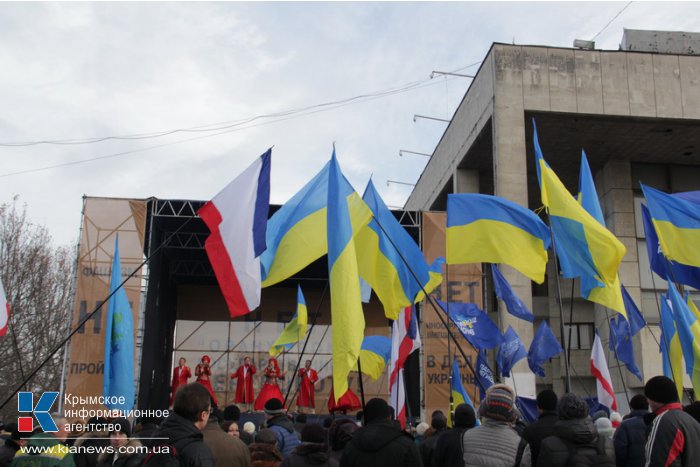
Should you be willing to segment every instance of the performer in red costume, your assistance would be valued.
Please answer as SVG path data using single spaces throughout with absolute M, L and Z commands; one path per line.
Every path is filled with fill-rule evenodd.
M 250 412 L 254 401 L 255 400 L 253 386 L 253 380 L 252 376 L 256 373 L 256 369 L 254 365 L 250 363 L 250 358 L 245 356 L 244 363 L 231 375 L 231 379 L 238 379 L 235 398 L 235 404 L 245 404 L 245 410 Z
M 191 371 L 189 367 L 185 365 L 186 360 L 184 357 L 179 359 L 179 365 L 173 369 L 173 376 L 171 386 L 171 390 L 170 405 L 172 405 L 174 396 L 179 386 L 184 385 L 188 383 L 188 379 L 192 376 Z
M 209 355 L 205 355 L 201 358 L 201 362 L 197 365 L 195 369 L 196 381 L 204 386 L 209 391 L 212 401 L 212 406 L 218 406 L 218 402 L 217 400 L 210 382 L 211 371 L 210 364 L 211 361 Z
M 314 386 L 318 379 L 317 371 L 311 368 L 311 360 L 307 360 L 305 363 L 305 368 L 300 369 L 298 373 L 300 384 L 299 394 L 296 402 L 299 413 L 304 413 L 308 410 L 309 414 L 315 412 Z
M 332 386 L 331 389 L 330 396 L 328 400 L 328 409 L 331 414 L 338 412 L 345 414 L 350 411 L 355 411 L 362 408 L 361 402 L 352 390 L 348 388 L 347 392 L 342 396 L 336 404 L 334 396 L 334 390 Z
M 278 379 L 284 379 L 284 374 L 280 369 L 277 360 L 274 358 L 270 358 L 267 366 L 264 371 L 265 381 L 257 398 L 254 404 L 254 411 L 260 411 L 264 410 L 265 404 L 269 399 L 276 398 L 284 402 L 284 397 L 277 383 Z

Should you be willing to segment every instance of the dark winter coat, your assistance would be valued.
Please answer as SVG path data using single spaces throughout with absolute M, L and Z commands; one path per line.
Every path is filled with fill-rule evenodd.
M 418 448 L 411 437 L 401 429 L 397 422 L 387 420 L 371 422 L 370 424 L 354 432 L 353 437 L 346 447 L 340 462 L 340 467 L 421 467 L 422 465 Z
M 158 437 L 167 438 L 167 440 L 160 440 L 159 445 L 170 445 L 174 446 L 180 458 L 181 467 L 214 467 L 214 458 L 209 448 L 204 444 L 202 432 L 195 426 L 193 422 L 181 416 L 176 413 L 172 412 L 164 421 L 158 431 L 154 432 L 154 437 Z
M 424 467 L 428 467 L 433 465 L 432 461 L 436 445 L 438 440 L 441 435 L 445 433 L 445 429 L 436 431 L 419 445 L 419 450 Z
M 96 431 L 92 432 L 87 432 L 75 440 L 74 446 L 89 448 L 87 447 L 103 448 L 110 446 L 109 435 L 109 431 Z M 88 452 L 84 449 L 76 450 L 73 456 L 76 467 L 97 467 L 99 454 L 98 452 Z
M 251 467 L 251 462 L 250 453 L 246 445 L 239 439 L 228 434 L 222 430 L 217 420 L 212 417 L 202 431 L 204 443 L 210 450 L 214 458 L 214 463 L 215 467 Z
M 538 420 L 524 428 L 522 436 L 529 445 L 531 453 L 532 464 L 536 465 L 540 447 L 542 440 L 550 436 L 556 435 L 555 423 L 559 420 L 555 411 L 545 411 L 539 416 Z
M 269 419 L 267 422 L 267 427 L 275 433 L 277 440 L 277 446 L 284 457 L 286 457 L 291 454 L 294 449 L 301 443 L 294 430 L 293 422 L 286 415 L 282 414 Z
M 1 447 L 0 445 L 0 467 L 9 467 L 16 453 L 20 447 L 17 441 L 11 439 L 7 439 Z
M 251 457 L 252 467 L 278 467 L 284 458 L 275 445 L 260 443 L 251 443 L 249 446 Z
M 120 453 L 115 462 L 114 453 L 103 452 L 98 455 L 98 467 L 139 467 L 146 455 L 145 452 L 137 453 L 138 452 L 128 452 Z M 133 438 L 128 440 L 126 447 L 130 451 L 132 451 L 142 446 L 139 440 Z
M 148 423 L 142 425 L 141 430 L 132 436 L 137 439 L 145 446 L 150 446 L 155 443 L 158 443 L 158 440 L 153 440 L 154 435 L 159 429 L 158 425 L 154 423 Z
M 338 462 L 330 457 L 328 445 L 324 443 L 303 443 L 297 446 L 289 457 L 285 458 L 280 467 L 310 467 L 314 466 L 321 467 L 338 467 Z
M 700 466 L 700 424 L 693 417 L 682 410 L 682 406 L 678 403 L 672 403 L 662 407 L 655 412 L 644 416 L 645 421 L 648 427 L 645 454 L 647 461 L 646 466 L 651 467 L 664 466 L 677 467 Z
M 432 459 L 432 465 L 438 467 L 464 467 L 463 453 L 462 435 L 469 428 L 460 427 L 456 427 L 442 433 L 437 440 Z
M 645 456 L 644 451 L 646 436 L 646 425 L 643 417 L 650 412 L 643 410 L 634 410 L 629 415 L 616 430 L 613 440 L 615 449 L 616 463 L 617 467 L 643 467 L 645 463 Z
M 566 420 L 558 420 L 555 425 L 557 435 L 546 438 L 541 442 L 539 456 L 538 455 L 537 467 L 565 467 L 571 453 L 569 446 L 581 451 L 596 452 L 598 445 L 598 432 L 590 417 L 584 419 Z M 604 455 L 607 455 L 611 462 L 614 462 L 614 450 L 610 439 L 606 439 L 604 443 Z

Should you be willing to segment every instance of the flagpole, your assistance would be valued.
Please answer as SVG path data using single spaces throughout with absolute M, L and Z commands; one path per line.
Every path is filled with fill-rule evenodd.
M 447 336 L 447 348 L 449 367 L 448 376 L 449 388 L 449 407 L 450 425 L 454 426 L 454 400 L 452 392 L 452 383 L 454 376 L 454 364 L 451 353 L 451 335 L 448 331 Z M 446 302 L 447 304 L 447 312 L 449 316 L 449 306 L 450 302 L 449 295 L 449 265 L 445 263 L 445 275 L 446 287 L 445 287 L 447 298 Z M 447 323 L 447 327 L 449 327 L 449 320 Z
M 575 283 L 575 279 L 571 279 L 571 291 L 570 304 L 569 325 L 567 347 L 567 360 L 570 361 L 571 357 L 571 345 L 572 339 L 573 321 L 574 301 Z
M 364 412 L 365 408 L 365 401 L 364 388 L 362 376 L 362 372 L 360 359 L 359 357 L 357 361 L 358 371 L 358 380 L 361 398 L 362 409 Z
M 677 379 L 671 359 L 670 352 L 670 343 L 667 338 L 662 327 L 661 339 L 666 349 L 666 357 L 668 361 L 671 374 L 673 380 L 676 385 L 677 383 Z M 658 295 L 657 289 L 655 284 L 654 273 L 651 267 L 651 260 L 650 263 L 650 273 L 652 281 L 652 285 L 654 289 L 654 294 L 660 321 L 659 322 L 659 326 L 661 327 L 662 318 L 661 315 L 661 310 Z M 683 392 L 685 392 L 685 388 L 683 386 Z M 680 377 L 682 381 L 682 374 Z
M 612 330 L 612 326 L 607 308 L 605 308 L 606 321 L 608 322 L 609 327 L 610 337 L 613 342 L 613 351 L 615 358 L 617 362 L 618 369 L 625 394 L 625 396 L 629 407 L 630 400 L 623 372 L 621 367 L 621 363 L 617 351 L 617 340 L 616 336 Z
M 302 359 L 310 338 L 311 332 L 315 326 L 316 322 L 329 287 L 330 279 L 326 282 L 323 290 L 321 298 L 314 315 L 313 321 L 305 339 L 304 345 L 302 349 L 293 374 L 289 383 L 289 386 L 285 396 L 283 406 L 287 407 L 286 406 L 293 384 L 300 366 L 301 360 Z
M 456 347 L 458 349 L 465 360 L 470 370 L 474 376 L 479 386 L 484 390 L 483 384 L 481 383 L 473 366 L 461 346 L 456 340 L 445 319 L 438 310 L 439 307 L 444 313 L 445 311 L 440 305 L 435 303 L 434 299 L 428 294 L 423 285 L 401 251 L 394 242 L 377 218 L 374 215 L 373 218 L 386 237 L 394 248 L 400 258 L 420 288 L 425 298 L 431 306 L 431 307 L 447 330 L 448 334 L 452 337 Z
M 564 319 L 562 298 L 559 274 L 559 265 L 555 242 L 555 238 L 551 224 L 551 219 L 548 218 L 548 222 L 551 236 L 551 241 L 555 266 L 555 274 L 557 290 L 557 298 L 559 306 L 560 322 L 560 327 L 561 337 L 563 338 L 565 333 L 564 324 Z M 565 390 L 568 394 L 571 390 L 570 368 L 568 355 L 565 353 L 564 357 L 565 371 Z M 572 295 L 572 301 L 573 299 L 573 293 Z
M 52 358 L 88 321 L 92 319 L 113 296 L 132 278 L 176 235 L 195 218 L 194 216 L 188 218 L 174 231 L 142 262 L 112 291 L 109 294 L 105 299 L 97 304 L 93 311 L 86 315 L 80 320 L 75 328 L 60 342 L 51 350 L 47 356 L 25 379 L 17 388 L 13 390 L 0 406 L 0 410 L 6 406 L 9 402 Z

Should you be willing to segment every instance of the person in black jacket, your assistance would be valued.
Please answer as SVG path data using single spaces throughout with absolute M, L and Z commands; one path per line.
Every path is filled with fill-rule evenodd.
M 556 430 L 554 426 L 558 419 L 556 410 L 557 406 L 558 398 L 555 392 L 549 389 L 540 392 L 537 396 L 536 402 L 539 415 L 538 420 L 524 428 L 522 435 L 523 439 L 530 445 L 532 464 L 536 466 L 540 447 L 542 440 L 550 436 L 556 435 Z
M 644 416 L 647 427 L 647 439 L 645 447 L 646 466 L 651 467 L 664 466 L 700 466 L 700 424 L 690 415 L 684 412 L 679 402 L 678 394 L 674 381 L 664 376 L 656 376 L 647 381 L 644 392 L 652 412 Z
M 365 404 L 364 415 L 365 426 L 357 430 L 346 447 L 340 461 L 340 467 L 422 467 L 419 450 L 410 435 L 404 432 L 398 423 L 391 419 L 391 410 L 384 399 L 374 398 Z
M 426 467 L 433 465 L 432 460 L 437 442 L 440 436 L 445 432 L 447 425 L 447 420 L 443 412 L 439 410 L 433 412 L 431 419 L 432 434 L 419 445 L 419 450 L 423 464 Z
M 614 450 L 610 439 L 599 435 L 597 429 L 588 414 L 588 405 L 583 399 L 569 392 L 560 398 L 557 405 L 558 420 L 555 424 L 556 435 L 548 437 L 542 440 L 536 467 L 562 467 L 575 464 L 575 458 L 584 458 L 594 465 L 604 466 L 614 466 Z
M 162 440 L 160 444 L 174 446 L 180 459 L 180 465 L 184 467 L 214 467 L 214 460 L 211 451 L 204 443 L 201 431 L 207 424 L 211 408 L 211 402 L 208 390 L 199 383 L 193 382 L 180 387 L 176 393 L 173 406 L 173 412 L 168 416 L 153 437 L 166 438 L 168 440 Z
M 442 433 L 437 440 L 433 455 L 432 465 L 438 467 L 464 467 L 462 437 L 464 432 L 472 428 L 476 425 L 476 416 L 474 410 L 470 405 L 464 403 L 456 406 L 454 417 L 454 427 Z
M 643 418 L 648 412 L 648 402 L 645 396 L 640 394 L 633 396 L 630 400 L 630 405 L 631 411 L 616 430 L 613 439 L 615 449 L 616 463 L 618 467 L 643 467 L 645 463 L 644 449 L 646 434 L 646 425 Z
M 286 457 L 279 467 L 311 467 L 315 466 L 322 467 L 338 467 L 338 461 L 330 457 L 329 447 L 326 441 L 326 434 L 324 428 L 319 425 L 312 424 L 308 424 L 301 430 L 301 444 L 296 447 L 290 456 Z

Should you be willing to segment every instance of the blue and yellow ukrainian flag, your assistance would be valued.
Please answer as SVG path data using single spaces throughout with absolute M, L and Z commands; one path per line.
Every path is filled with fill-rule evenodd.
M 700 267 L 700 205 L 678 197 L 672 196 L 650 187 L 641 184 L 642 190 L 646 199 L 649 211 L 664 255 L 669 259 L 685 265 Z
M 450 390 L 453 402 L 452 415 L 454 414 L 454 409 L 459 405 L 465 403 L 472 407 L 475 413 L 477 413 L 472 401 L 469 396 L 463 385 L 459 366 L 457 358 L 455 356 L 453 362 L 453 367 Z M 450 426 L 453 416 L 447 417 Z M 479 425 L 478 417 L 477 419 L 477 425 Z
M 441 270 L 433 271 L 426 261 L 419 247 L 386 206 L 370 180 L 363 195 L 363 199 L 372 212 L 373 218 L 370 223 L 359 231 L 355 238 L 358 255 L 358 266 L 360 275 L 372 288 L 383 305 L 386 318 L 396 320 L 403 309 L 422 299 L 422 287 L 429 293 L 442 282 Z
M 563 275 L 568 278 L 581 277 L 589 277 L 599 287 L 614 285 L 620 263 L 626 252 L 625 246 L 609 231 L 590 215 L 568 191 L 555 173 L 546 162 L 539 147 L 535 129 L 535 143 L 536 161 L 539 171 L 542 202 L 547 208 L 554 237 L 555 246 Z
M 359 228 L 365 225 L 371 220 L 372 213 L 363 201 L 358 197 L 360 205 L 356 205 L 345 189 L 349 184 L 343 175 L 337 162 L 334 148 L 329 167 L 329 172 L 327 200 L 327 231 L 328 261 L 331 299 L 333 384 L 336 401 L 348 390 L 348 375 L 355 366 L 360 355 L 360 350 L 364 334 L 365 322 L 362 307 L 357 258 L 353 236 L 358 229 L 354 229 L 356 221 Z M 357 216 L 353 221 L 350 214 L 353 209 L 357 209 Z
M 369 376 L 376 381 L 380 377 L 386 366 L 391 356 L 391 338 L 384 336 L 374 335 L 376 336 L 368 336 L 363 339 L 360 351 L 360 365 L 363 373 Z M 352 369 L 357 370 L 357 365 Z
M 328 252 L 326 229 L 327 221 L 327 198 L 330 172 L 330 161 L 321 171 L 270 218 L 267 224 L 266 239 L 267 248 L 260 257 L 262 273 L 262 287 L 268 287 L 288 278 Z M 355 233 L 368 222 L 363 218 L 367 210 L 366 206 L 360 197 L 344 177 L 339 182 L 339 196 L 346 199 L 352 227 Z
M 449 194 L 447 204 L 446 248 L 448 264 L 479 263 L 503 263 L 513 267 L 537 283 L 543 283 L 548 256 L 546 251 L 550 243 L 550 232 L 546 225 L 531 211 L 503 198 L 482 194 Z
M 581 294 L 583 298 L 607 307 L 627 317 L 626 309 L 624 303 L 619 275 L 616 276 L 612 285 L 599 287 L 598 282 L 595 277 L 585 276 L 581 276 Z M 585 152 L 582 150 L 579 183 L 579 189 L 578 200 L 583 207 L 601 226 L 605 227 L 606 225 L 599 202 L 592 176 Z
M 682 297 L 670 279 L 668 279 L 668 295 L 673 307 L 673 313 L 686 367 L 686 372 L 690 377 L 695 392 L 700 394 L 700 322 L 689 308 L 687 303 Z
M 308 312 L 305 299 L 300 286 L 298 286 L 297 303 L 295 315 L 293 317 L 270 348 L 268 353 L 273 357 L 278 355 L 284 349 L 289 350 L 296 343 L 301 341 L 305 336 L 307 331 L 308 317 Z
M 682 351 L 679 335 L 676 329 L 673 310 L 672 310 L 669 298 L 662 294 L 661 299 L 660 316 L 661 314 L 660 324 L 662 335 L 661 350 L 664 375 L 675 382 L 679 398 L 682 401 L 683 390 Z

